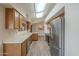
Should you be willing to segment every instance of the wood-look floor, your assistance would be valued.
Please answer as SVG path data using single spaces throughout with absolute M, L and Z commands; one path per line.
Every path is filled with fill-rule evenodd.
M 33 41 L 29 49 L 29 51 L 27 55 L 28 56 L 50 56 L 51 55 L 50 52 L 48 44 L 44 39 L 44 37 L 39 37 L 38 41 Z

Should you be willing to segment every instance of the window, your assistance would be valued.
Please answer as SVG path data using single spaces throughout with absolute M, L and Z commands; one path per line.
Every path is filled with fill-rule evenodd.
M 44 11 L 46 4 L 47 3 L 35 3 L 35 9 L 36 17 L 39 18 L 43 16 Z

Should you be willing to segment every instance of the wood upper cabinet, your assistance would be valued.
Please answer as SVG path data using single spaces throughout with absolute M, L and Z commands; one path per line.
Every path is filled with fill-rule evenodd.
M 22 15 L 18 16 L 20 17 L 19 22 L 19 30 L 23 29 L 22 28 L 22 24 L 23 16 Z
M 23 17 L 19 12 L 12 8 L 5 8 L 5 28 L 8 29 L 18 29 L 18 30 L 22 28 L 22 17 Z
M 31 22 L 30 21 L 26 21 L 27 25 L 27 31 L 30 31 L 31 29 Z
M 15 16 L 14 9 L 10 8 L 9 8 L 5 8 L 5 28 L 8 29 L 14 29 L 14 21 L 15 17 L 14 14 Z
M 15 17 L 14 22 L 15 23 L 14 26 L 15 29 L 19 29 L 19 25 L 20 15 L 17 11 L 13 12 L 15 13 Z

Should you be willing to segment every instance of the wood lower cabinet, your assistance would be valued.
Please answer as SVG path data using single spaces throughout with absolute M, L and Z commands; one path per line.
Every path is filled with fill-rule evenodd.
M 5 56 L 17 56 L 21 55 L 21 51 L 22 47 L 21 49 L 21 44 L 17 44 L 15 43 L 16 44 L 12 43 L 14 44 L 8 43 L 10 44 L 4 44 L 3 47 L 4 51 L 3 49 L 4 55 Z
M 32 40 L 30 36 L 29 39 L 25 42 L 27 42 L 27 48 L 28 46 L 27 50 L 29 50 L 30 44 L 31 46 Z
M 37 41 L 38 39 L 38 33 L 32 33 L 32 41 Z
M 31 37 L 29 37 L 29 38 L 24 41 L 25 42 L 19 43 L 7 43 L 3 44 L 3 47 L 4 51 L 3 49 L 4 53 L 4 56 L 26 56 L 28 52 L 29 47 L 32 42 Z
M 23 56 L 27 55 L 28 50 L 26 49 L 28 48 L 27 45 L 27 41 L 24 41 L 21 45 L 21 55 Z

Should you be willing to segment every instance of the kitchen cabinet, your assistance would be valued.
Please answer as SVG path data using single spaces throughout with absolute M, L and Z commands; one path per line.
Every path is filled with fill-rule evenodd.
M 31 37 L 32 34 L 28 33 L 30 34 L 23 36 L 18 39 L 17 38 L 16 36 L 17 41 L 16 39 L 16 41 L 11 39 L 9 42 L 9 40 L 4 42 L 3 45 L 3 50 L 4 56 L 26 56 L 28 52 L 30 46 L 32 42 Z M 12 40 L 12 41 L 11 42 L 11 40 Z M 14 42 L 13 43 L 13 41 L 14 41 Z
M 22 17 L 23 17 L 19 12 L 12 8 L 5 8 L 5 28 L 8 29 L 16 29 L 20 30 L 22 27 Z
M 21 55 L 21 44 L 13 44 L 15 43 L 11 44 L 13 43 L 7 44 L 9 43 L 3 45 L 4 51 L 3 49 L 4 55 L 5 56 L 16 56 Z
M 21 31 L 22 27 L 22 23 L 23 17 L 21 14 L 19 17 L 19 31 Z
M 17 11 L 13 12 L 15 13 L 15 17 L 14 22 L 15 23 L 14 26 L 15 29 L 19 29 L 19 23 L 20 17 L 19 19 L 20 15 Z
M 9 8 L 5 8 L 5 28 L 8 29 L 14 29 L 14 21 L 15 17 L 14 14 L 15 16 L 14 9 L 10 8 Z
M 26 56 L 28 51 L 27 43 L 26 39 L 21 45 L 21 49 L 22 49 L 21 51 L 21 55 L 24 56 Z M 20 51 L 19 50 L 19 52 L 20 52 Z
M 27 46 L 26 41 L 22 42 L 24 43 L 16 43 L 10 44 L 6 44 L 2 45 L 4 46 L 4 56 L 25 56 L 27 54 L 27 50 L 26 46 L 27 48 L 26 44 Z
M 30 27 L 30 22 L 28 21 L 26 21 L 27 25 L 27 31 L 29 31 Z
M 32 35 L 32 41 L 37 41 L 38 39 L 38 33 L 33 32 Z
M 28 51 L 32 42 L 32 37 L 30 36 L 27 41 L 27 47 L 28 47 L 27 49 Z

